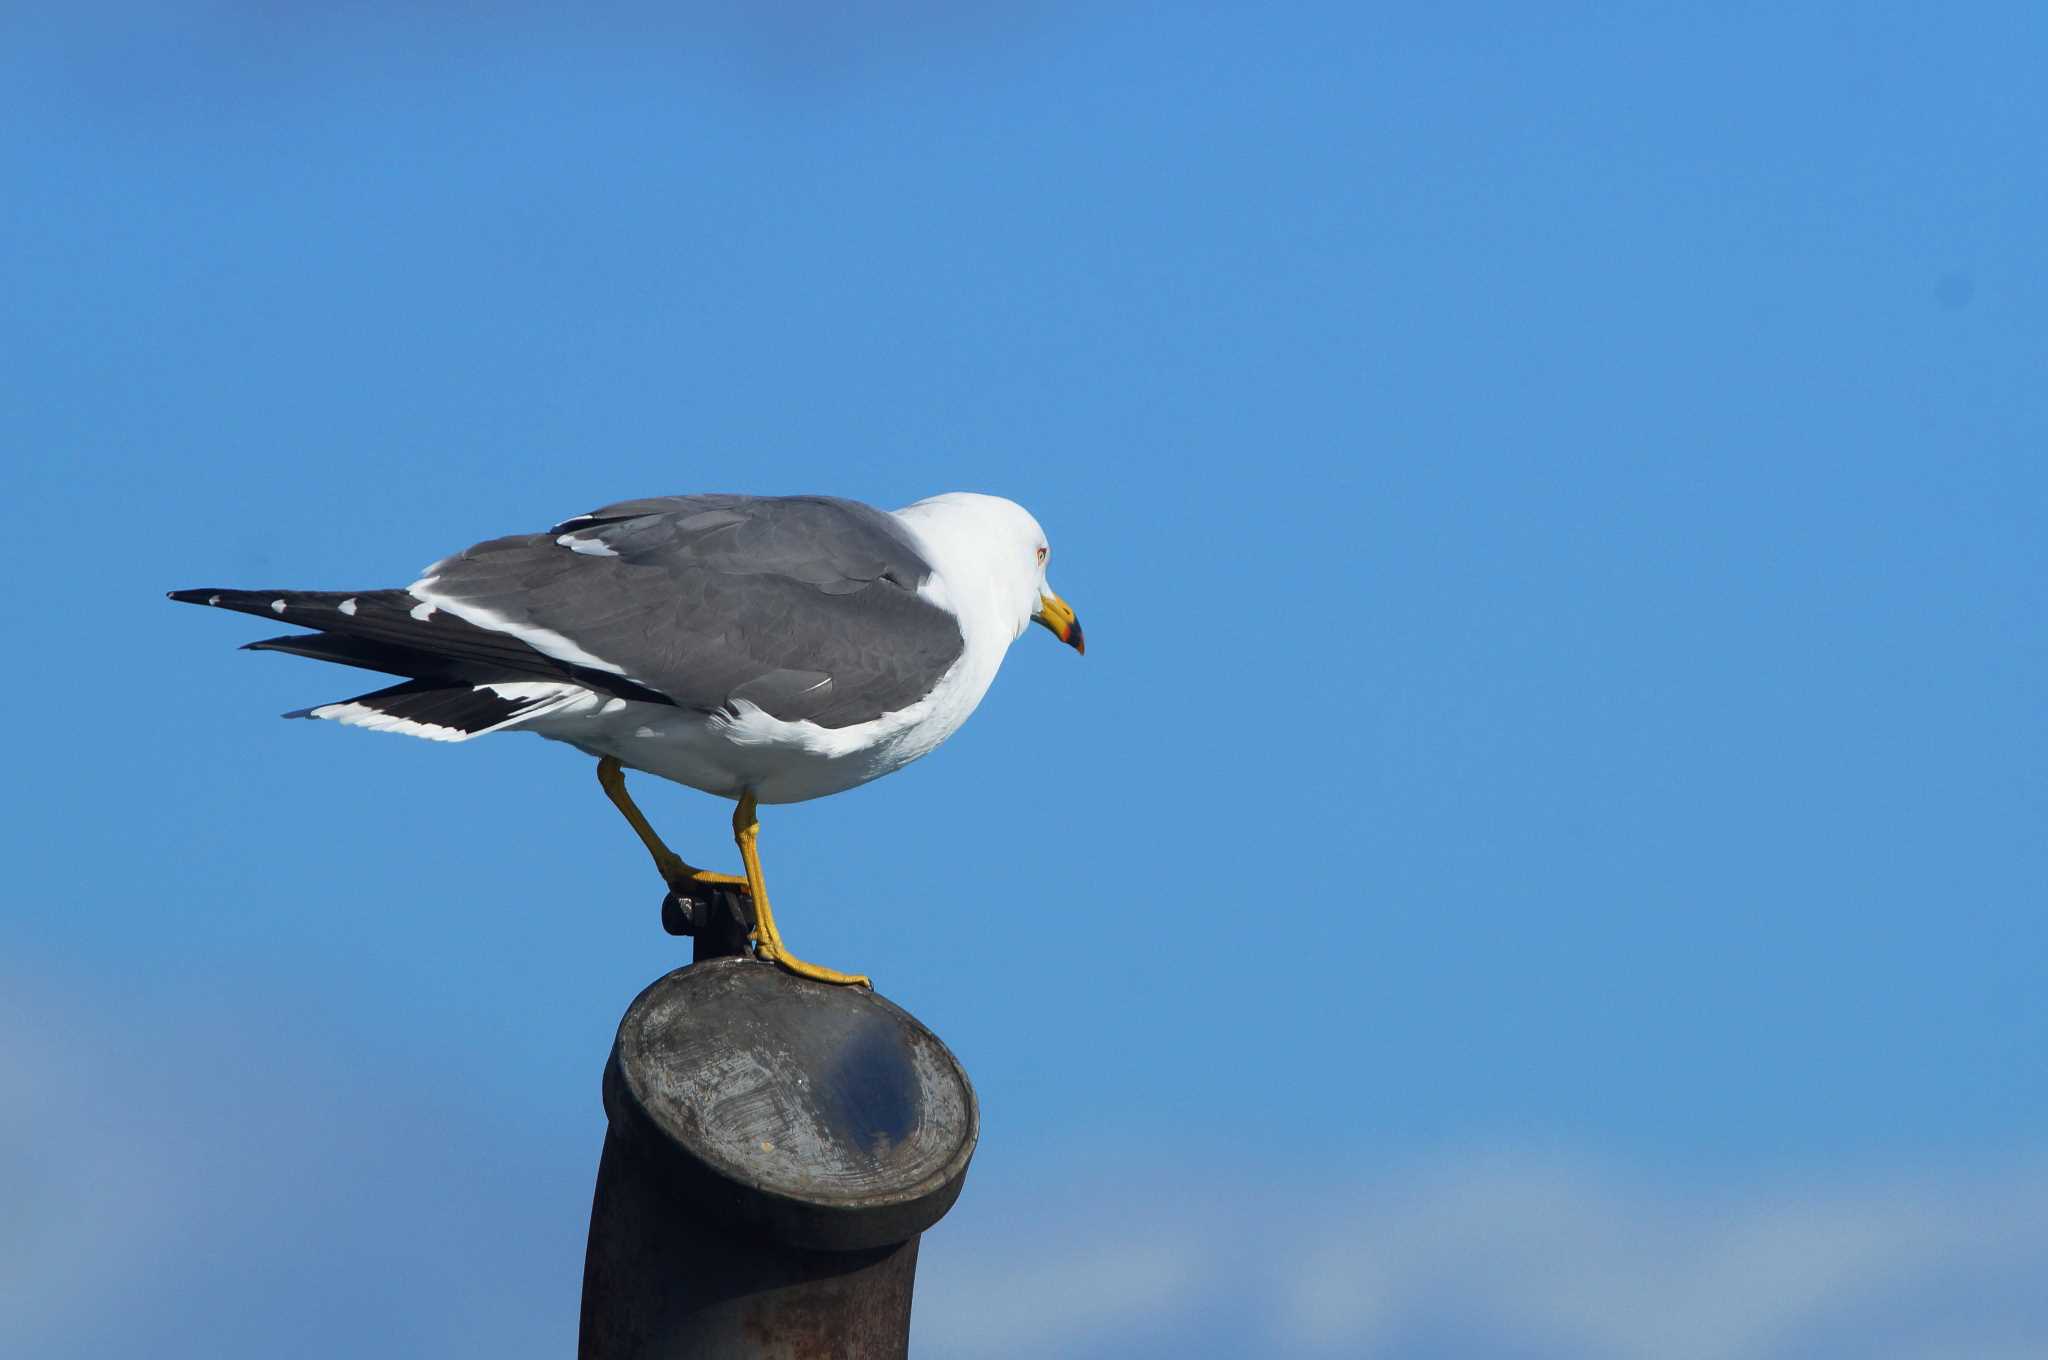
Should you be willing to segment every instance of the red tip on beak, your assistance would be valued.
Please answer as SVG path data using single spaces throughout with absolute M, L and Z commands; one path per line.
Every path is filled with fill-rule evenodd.
M 1077 652 L 1085 655 L 1085 643 L 1083 631 L 1074 610 L 1062 599 L 1048 591 L 1042 595 L 1040 608 L 1033 616 L 1034 621 L 1044 625 L 1062 641 L 1073 647 Z

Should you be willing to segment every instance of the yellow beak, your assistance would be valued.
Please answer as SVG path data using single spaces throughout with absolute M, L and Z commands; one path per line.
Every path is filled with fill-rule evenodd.
M 1085 654 L 1084 635 L 1074 610 L 1060 597 L 1048 591 L 1042 594 L 1040 608 L 1033 616 L 1034 621 L 1046 626 L 1063 642 L 1071 646 L 1079 653 Z

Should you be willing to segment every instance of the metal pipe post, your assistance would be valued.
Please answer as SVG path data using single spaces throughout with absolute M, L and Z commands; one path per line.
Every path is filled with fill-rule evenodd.
M 711 957 L 658 979 L 628 1008 L 604 1074 L 604 1102 L 610 1124 L 600 1164 L 586 1260 L 579 1355 L 584 1360 L 863 1360 L 905 1356 L 919 1234 L 946 1213 L 959 1194 L 978 1134 L 978 1108 L 966 1074 L 943 1044 L 911 1015 L 865 989 L 818 985 L 744 957 Z M 698 906 L 699 948 L 733 904 L 721 895 Z

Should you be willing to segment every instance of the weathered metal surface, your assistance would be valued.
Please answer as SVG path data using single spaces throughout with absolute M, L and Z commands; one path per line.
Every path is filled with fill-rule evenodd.
M 605 1076 L 604 1095 L 613 1130 L 635 1148 L 649 1150 L 678 1190 L 731 1226 L 811 1249 L 849 1250 L 899 1242 L 937 1221 L 956 1198 L 978 1135 L 978 1110 L 963 1069 L 935 1035 L 900 1008 L 866 989 L 814 983 L 754 961 L 727 958 L 694 965 L 655 982 L 627 1010 Z
M 669 974 L 642 993 L 625 1015 L 605 1074 L 604 1098 L 611 1125 L 600 1170 L 586 1266 L 581 1355 L 587 1360 L 836 1357 L 853 1360 L 904 1355 L 918 1234 L 940 1218 L 957 1198 L 978 1136 L 978 1110 L 965 1073 L 940 1041 L 905 1011 L 864 989 L 815 984 L 746 958 L 720 958 Z
M 918 1239 L 858 1252 L 810 1252 L 735 1235 L 722 1225 L 695 1214 L 648 1164 L 608 1135 L 599 1173 L 585 1270 L 579 1360 L 901 1360 L 906 1354 Z

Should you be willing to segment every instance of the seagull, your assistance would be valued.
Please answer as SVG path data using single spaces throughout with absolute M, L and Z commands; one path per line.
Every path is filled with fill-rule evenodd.
M 891 512 L 837 497 L 700 494 L 623 501 L 562 521 L 544 533 L 497 537 L 434 563 L 407 588 L 350 592 L 198 588 L 170 592 L 169 599 L 270 617 L 315 630 L 248 643 L 245 649 L 282 652 L 404 677 L 401 684 L 284 715 L 450 742 L 506 731 L 530 731 L 596 756 L 598 782 L 646 848 L 671 891 L 742 886 L 753 900 L 755 954 L 796 975 L 832 984 L 871 985 L 868 978 L 801 961 L 785 946 L 769 904 L 758 851 L 758 806 L 827 797 L 890 773 L 930 752 L 960 727 L 985 695 L 1010 645 L 1035 621 L 1080 653 L 1085 639 L 1074 610 L 1047 585 L 1048 538 L 1023 507 L 993 495 L 948 492 Z M 732 826 L 744 875 L 694 868 L 667 847 L 625 788 L 629 768 L 737 801 Z

